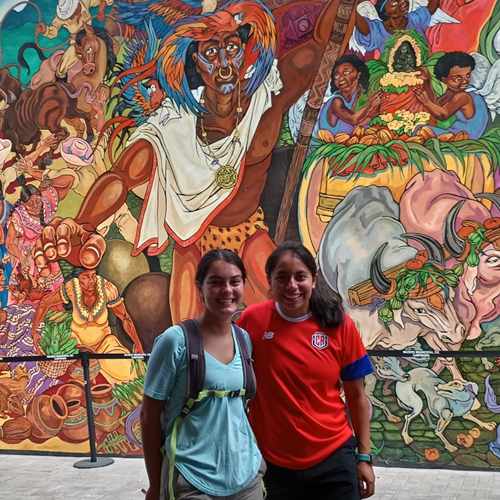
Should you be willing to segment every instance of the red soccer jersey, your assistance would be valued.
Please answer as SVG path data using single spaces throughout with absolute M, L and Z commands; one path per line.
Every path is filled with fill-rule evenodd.
M 311 314 L 301 318 L 286 318 L 273 300 L 247 307 L 236 323 L 249 333 L 253 346 L 254 367 L 257 380 L 257 394 L 251 404 L 249 418 L 264 458 L 281 467 L 298 470 L 307 469 L 321 462 L 348 440 L 352 434 L 340 394 L 340 380 L 353 381 L 373 372 L 373 368 L 353 321 L 345 315 L 343 325 L 334 329 L 322 329 Z

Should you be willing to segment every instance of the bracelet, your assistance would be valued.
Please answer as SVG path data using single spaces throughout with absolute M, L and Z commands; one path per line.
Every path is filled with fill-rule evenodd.
M 358 462 L 367 462 L 371 464 L 373 460 L 372 459 L 372 455 L 370 454 L 362 454 L 356 453 L 356 458 Z

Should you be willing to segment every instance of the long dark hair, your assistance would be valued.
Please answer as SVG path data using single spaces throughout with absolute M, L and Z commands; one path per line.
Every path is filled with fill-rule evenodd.
M 235 265 L 241 272 L 243 280 L 244 282 L 246 279 L 246 271 L 243 262 L 237 254 L 227 249 L 213 249 L 203 256 L 198 265 L 196 274 L 195 281 L 201 285 L 204 281 L 209 271 L 211 265 L 216 262 L 221 260 L 229 264 Z
M 15 203 L 14 208 L 18 208 L 21 203 L 27 203 L 31 196 L 35 195 L 42 196 L 41 192 L 38 188 L 31 184 L 25 184 L 25 180 L 24 177 L 20 177 L 19 182 L 22 186 L 19 200 Z M 45 221 L 43 199 L 42 201 L 40 211 L 40 223 L 43 228 L 47 225 Z
M 347 63 L 351 64 L 354 68 L 360 75 L 358 83 L 366 93 L 369 87 L 369 80 L 370 74 L 367 65 L 357 56 L 353 54 L 349 54 L 341 57 L 335 64 L 332 70 L 331 77 L 331 81 L 330 86 L 332 93 L 337 91 L 338 89 L 334 82 L 334 78 L 335 70 L 342 64 Z
M 319 326 L 323 328 L 335 328 L 343 323 L 343 313 L 340 301 L 330 292 L 322 279 L 318 279 L 316 285 L 317 286 L 313 289 L 309 304 L 310 309 L 313 315 L 318 322 Z M 293 242 L 285 242 L 274 251 L 267 260 L 265 268 L 266 274 L 269 280 L 280 259 L 288 253 L 301 260 L 314 278 L 318 273 L 318 269 L 315 261 L 309 250 L 301 244 Z

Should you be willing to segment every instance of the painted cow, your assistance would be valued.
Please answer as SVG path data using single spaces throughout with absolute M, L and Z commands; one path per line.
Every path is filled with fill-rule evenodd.
M 399 221 L 399 208 L 386 187 L 370 186 L 354 188 L 337 207 L 335 213 L 324 234 L 318 253 L 318 264 L 328 285 L 345 299 L 349 297 L 349 289 L 370 278 L 378 295 L 386 295 L 392 284 L 383 271 L 412 260 L 419 251 L 408 243 L 405 229 Z M 380 321 L 374 306 L 359 307 L 346 299 L 346 311 L 355 321 L 366 348 L 381 347 L 391 349 L 404 349 L 416 343 L 418 337 L 432 332 L 448 344 L 461 344 L 465 336 L 465 327 L 460 321 L 453 306 L 454 289 L 438 291 L 440 307 L 435 307 L 437 302 L 429 297 L 409 297 L 394 314 L 394 319 L 385 325 Z M 427 248 L 430 260 L 439 261 L 444 265 L 444 254 L 440 245 L 434 239 L 421 235 L 411 235 L 411 239 L 418 240 Z

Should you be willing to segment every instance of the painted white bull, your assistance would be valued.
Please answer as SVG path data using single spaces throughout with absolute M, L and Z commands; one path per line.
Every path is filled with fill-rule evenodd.
M 359 330 L 366 348 L 381 347 L 391 349 L 404 349 L 416 343 L 418 337 L 433 332 L 446 344 L 461 344 L 465 336 L 465 328 L 458 318 L 453 305 L 454 293 L 451 289 L 448 298 L 441 292 L 445 307 L 440 310 L 431 305 L 427 298 L 408 299 L 389 325 L 389 331 L 379 319 L 377 313 L 369 306 L 361 307 L 352 305 L 348 299 L 348 289 L 369 278 L 380 294 L 387 293 L 390 282 L 381 272 L 414 258 L 418 250 L 408 244 L 404 236 L 406 230 L 399 221 L 399 207 L 386 187 L 370 186 L 354 188 L 337 207 L 335 213 L 324 234 L 318 253 L 318 264 L 328 285 L 343 297 L 347 314 L 353 318 Z M 420 235 L 411 235 L 412 239 L 419 240 L 428 250 L 430 259 L 445 262 L 441 246 L 434 239 Z

